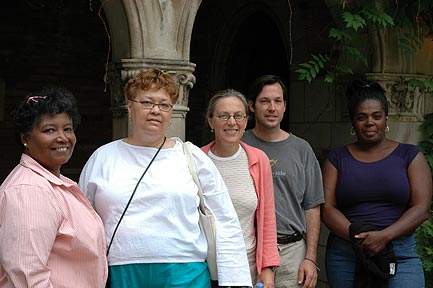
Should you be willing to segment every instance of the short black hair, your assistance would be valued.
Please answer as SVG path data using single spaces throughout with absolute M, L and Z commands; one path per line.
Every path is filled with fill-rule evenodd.
M 250 86 L 247 93 L 247 99 L 253 102 L 253 105 L 256 101 L 257 97 L 261 92 L 262 91 L 264 86 L 279 83 L 282 88 L 283 92 L 283 98 L 286 103 L 288 100 L 288 94 L 287 89 L 280 77 L 275 75 L 264 75 L 255 79 Z
M 346 97 L 348 101 L 347 107 L 350 118 L 353 121 L 355 111 L 358 105 L 366 100 L 376 100 L 380 102 L 384 110 L 386 116 L 388 116 L 388 101 L 385 95 L 385 91 L 379 83 L 362 79 L 354 79 L 351 83 L 346 90 Z
M 81 121 L 81 117 L 78 111 L 76 100 L 72 93 L 65 88 L 51 85 L 52 86 L 47 86 L 38 91 L 33 92 L 25 96 L 24 100 L 17 105 L 16 109 L 11 112 L 11 116 L 18 134 L 22 133 L 28 136 L 34 127 L 38 122 L 41 116 L 47 114 L 54 115 L 66 112 L 72 121 L 74 131 Z

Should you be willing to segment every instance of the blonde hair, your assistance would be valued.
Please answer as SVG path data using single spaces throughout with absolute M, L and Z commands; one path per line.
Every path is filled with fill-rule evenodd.
M 220 100 L 224 98 L 230 97 L 234 97 L 239 99 L 244 104 L 246 116 L 248 117 L 248 111 L 249 113 L 248 105 L 247 101 L 244 95 L 240 92 L 236 90 L 232 89 L 228 89 L 224 90 L 221 90 L 216 93 L 209 101 L 206 113 L 206 119 L 211 118 L 213 115 L 216 106 L 219 101 Z

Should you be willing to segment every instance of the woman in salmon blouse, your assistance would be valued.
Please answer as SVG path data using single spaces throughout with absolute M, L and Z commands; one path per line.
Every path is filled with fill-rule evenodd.
M 105 287 L 107 275 L 106 246 L 104 228 L 101 220 L 75 182 L 61 174 L 60 169 L 70 159 L 77 141 L 74 131 L 80 120 L 74 96 L 64 88 L 52 87 L 28 95 L 11 115 L 19 134 L 19 140 L 24 149 L 19 163 L 0 186 L 0 287 L 71 287 L 90 288 Z

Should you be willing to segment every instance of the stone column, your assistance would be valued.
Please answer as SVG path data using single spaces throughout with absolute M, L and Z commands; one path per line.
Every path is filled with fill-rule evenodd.
M 418 128 L 423 123 L 425 114 L 429 112 L 430 105 L 428 104 L 430 96 L 418 87 L 411 85 L 409 80 L 416 80 L 421 81 L 429 79 L 426 75 L 404 74 L 382 73 L 367 73 L 366 78 L 370 80 L 378 82 L 385 90 L 385 94 L 388 100 L 389 108 L 389 117 L 388 124 L 390 128 L 389 138 L 400 142 L 409 143 L 417 145 L 420 141 L 425 139 L 424 131 Z
M 154 67 L 161 69 L 173 75 L 179 85 L 180 95 L 178 102 L 174 106 L 172 122 L 167 132 L 167 136 L 175 136 L 185 139 L 185 122 L 186 114 L 189 110 L 188 105 L 188 99 L 189 91 L 195 82 L 194 72 L 195 64 L 189 62 L 189 50 L 192 30 L 195 17 L 201 0 L 120 0 L 118 1 L 104 1 L 103 5 L 107 18 L 110 30 L 110 43 L 112 47 L 111 62 L 110 68 L 107 74 L 107 83 L 110 89 L 113 117 L 113 138 L 118 139 L 126 136 L 128 132 L 128 125 L 126 101 L 123 91 L 124 86 L 127 81 L 141 71 Z
M 167 132 L 167 136 L 175 136 L 185 140 L 186 115 L 189 110 L 188 105 L 188 95 L 195 82 L 195 76 L 192 74 L 196 65 L 194 63 L 170 60 L 146 59 L 123 59 L 110 70 L 108 82 L 110 86 L 112 108 L 113 114 L 113 138 L 116 139 L 126 137 L 128 132 L 128 115 L 126 98 L 123 92 L 123 88 L 127 81 L 135 76 L 141 71 L 154 67 L 162 70 L 172 75 L 179 86 L 179 97 L 173 108 L 172 120 Z
M 370 31 L 370 45 L 373 52 L 371 64 L 371 72 L 365 74 L 367 79 L 378 82 L 385 90 L 389 105 L 389 118 L 387 122 L 390 128 L 389 138 L 402 142 L 409 143 L 417 145 L 421 141 L 425 139 L 425 132 L 420 127 L 424 120 L 424 115 L 432 111 L 432 99 L 427 93 L 415 85 L 414 83 L 425 81 L 430 79 L 433 71 L 431 65 L 425 65 L 426 59 L 432 59 L 433 53 L 426 38 L 424 47 L 411 54 L 404 54 L 399 47 L 400 32 L 395 30 L 379 29 L 374 31 Z

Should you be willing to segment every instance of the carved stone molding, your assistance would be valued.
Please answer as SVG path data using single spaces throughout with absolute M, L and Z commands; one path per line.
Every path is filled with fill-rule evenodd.
M 115 65 L 111 65 L 109 69 L 105 79 L 108 87 L 111 99 L 111 109 L 113 114 L 113 118 L 120 118 L 124 117 L 127 113 L 126 103 L 126 99 L 123 90 L 123 88 L 126 83 L 126 81 L 122 79 L 120 70 L 116 69 Z
M 174 106 L 174 113 L 185 113 L 189 111 L 188 104 L 188 98 L 189 92 L 195 83 L 196 79 L 192 72 L 195 70 L 195 64 L 189 62 L 172 60 L 150 59 L 122 59 L 121 62 L 112 65 L 107 76 L 107 81 L 110 91 L 113 115 L 114 118 L 123 117 L 127 113 L 126 100 L 123 90 L 124 86 L 128 80 L 134 77 L 139 73 L 152 67 L 156 67 L 172 75 L 178 84 L 179 86 L 179 97 L 177 102 Z
M 368 80 L 376 81 L 384 88 L 386 97 L 387 97 L 389 106 L 389 116 L 398 121 L 423 121 L 425 97 L 426 97 L 424 91 L 420 91 L 419 87 L 408 84 L 408 79 L 425 80 L 429 77 L 412 74 L 398 74 L 370 73 L 366 75 Z
M 411 79 L 422 80 L 430 79 L 428 76 L 409 74 L 372 73 L 368 73 L 364 75 L 368 80 L 377 82 L 384 88 L 386 97 L 387 97 L 389 106 L 389 116 L 392 120 L 414 122 L 423 121 L 423 116 L 425 113 L 425 100 L 428 95 L 417 87 L 409 85 L 407 80 Z M 336 104 L 337 114 L 341 116 L 337 120 L 350 120 L 346 109 L 347 103 L 345 95 L 345 91 L 347 87 L 351 82 L 349 78 L 346 79 L 342 77 L 336 84 L 335 89 L 335 93 L 338 100 Z
M 128 80 L 134 77 L 139 73 L 153 67 L 160 69 L 173 76 L 179 87 L 179 97 L 173 108 L 172 121 L 167 131 L 167 136 L 176 136 L 184 139 L 185 133 L 185 127 L 186 115 L 189 110 L 188 103 L 189 92 L 195 83 L 196 79 L 193 73 L 195 69 L 195 64 L 185 61 L 154 59 L 124 59 L 111 65 L 107 77 L 107 83 L 110 90 L 111 102 L 111 109 L 113 113 L 113 135 L 115 139 L 126 136 L 127 130 L 123 127 L 128 126 L 127 113 L 128 113 L 126 99 L 124 92 L 124 87 Z
M 189 92 L 193 87 L 194 83 L 195 84 L 196 80 L 195 76 L 191 73 L 182 71 L 180 71 L 174 75 L 174 77 L 179 85 L 180 86 L 179 97 L 179 98 L 176 104 L 185 107 L 189 106 L 188 105 L 188 100 Z
M 416 110 L 417 103 L 420 97 L 419 88 L 417 87 L 410 86 L 402 81 L 395 83 L 387 83 L 385 88 L 388 95 L 390 108 L 398 115 L 411 115 L 413 112 L 415 116 L 419 116 Z

